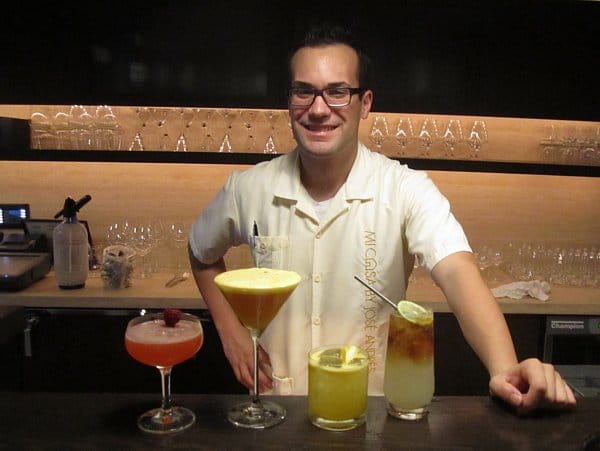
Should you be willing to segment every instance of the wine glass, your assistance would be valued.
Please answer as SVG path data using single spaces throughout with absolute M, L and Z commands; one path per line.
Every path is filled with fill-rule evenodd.
M 141 363 L 155 367 L 159 370 L 161 378 L 162 396 L 161 407 L 150 410 L 138 417 L 137 425 L 143 431 L 155 434 L 167 434 L 181 431 L 191 426 L 195 421 L 195 414 L 187 408 L 172 405 L 170 376 L 173 366 L 189 359 L 195 355 L 202 346 L 204 337 L 201 322 L 196 316 L 174 310 L 166 310 L 165 312 L 138 316 L 130 320 L 125 331 L 125 347 L 130 356 Z
M 275 137 L 276 135 L 276 129 L 277 123 L 281 116 L 280 112 L 272 110 L 268 110 L 264 112 L 264 116 L 266 117 L 269 128 L 267 139 L 264 147 L 263 152 L 267 154 L 278 154 L 278 144 Z
M 256 151 L 256 141 L 253 130 L 255 125 L 256 118 L 258 113 L 254 110 L 240 110 L 240 115 L 242 122 L 247 134 L 245 143 L 243 147 L 244 151 L 252 153 Z
M 36 111 L 30 116 L 31 138 L 31 149 L 51 149 L 55 147 L 55 138 L 50 117 L 49 115 L 42 111 Z
M 481 120 L 475 120 L 473 123 L 467 139 L 467 142 L 471 150 L 471 155 L 474 157 L 478 157 L 483 144 L 487 142 L 488 136 L 485 122 Z
M 442 136 L 442 140 L 444 144 L 446 151 L 447 156 L 454 157 L 456 148 L 463 140 L 462 126 L 460 120 L 456 119 L 450 119 Z
M 176 251 L 176 260 L 175 277 L 182 277 L 184 273 L 184 269 L 182 259 L 182 249 L 187 248 L 188 238 L 188 233 L 187 228 L 184 223 L 180 222 L 175 222 L 170 225 L 169 230 L 169 234 L 174 247 Z
M 234 406 L 228 413 L 228 420 L 236 426 L 255 429 L 262 429 L 278 424 L 284 420 L 286 412 L 283 407 L 273 402 L 261 400 L 259 396 L 259 383 L 258 379 L 259 369 L 258 361 L 259 339 L 261 334 L 299 283 L 301 279 L 297 272 L 267 268 L 246 268 L 227 271 L 222 273 L 215 277 L 214 282 L 222 292 L 241 322 L 250 332 L 254 346 L 253 379 L 253 390 L 251 400 Z
M 88 112 L 86 108 L 82 105 L 72 105 L 70 109 L 68 117 L 71 136 L 71 145 L 72 149 L 85 150 L 91 150 L 94 148 L 93 129 L 94 118 Z
M 124 219 L 126 220 L 116 222 L 110 225 L 107 230 L 106 239 L 109 245 L 126 245 L 128 241 L 128 235 L 130 231 L 130 226 L 128 220 Z
M 159 138 L 159 150 L 166 151 L 173 150 L 172 140 L 169 133 L 167 126 L 167 122 L 171 113 L 171 108 L 154 108 L 152 112 L 158 128 Z
M 141 257 L 141 271 L 139 275 L 140 278 L 151 278 L 151 271 L 147 262 L 147 256 L 153 248 L 156 242 L 156 238 L 152 226 L 147 223 L 140 223 L 134 225 L 131 229 L 131 231 L 129 239 L 132 246 Z
M 235 111 L 230 109 L 221 109 L 217 111 L 221 117 L 225 125 L 225 132 L 221 143 L 219 147 L 219 152 L 223 152 L 228 153 L 232 152 L 231 140 L 233 123 L 237 116 Z
M 145 146 L 143 136 L 147 126 L 147 122 L 150 116 L 150 109 L 146 107 L 137 107 L 135 111 L 136 113 L 136 131 L 132 141 L 131 142 L 128 147 L 128 151 L 145 151 Z
M 180 108 L 178 112 L 180 124 L 180 132 L 177 138 L 175 149 L 175 151 L 180 152 L 188 152 L 187 134 L 192 125 L 196 115 L 196 110 L 189 108 Z
M 375 116 L 370 131 L 369 135 L 369 139 L 377 146 L 379 152 L 388 136 L 388 127 L 387 120 L 385 116 Z
M 56 139 L 57 150 L 65 150 L 71 148 L 69 116 L 66 112 L 58 111 L 53 117 L 52 121 L 52 125 Z
M 400 147 L 400 155 L 405 155 L 407 147 L 414 136 L 412 122 L 410 118 L 400 118 L 397 125 L 396 130 L 394 137 Z
M 121 144 L 121 128 L 111 106 L 105 105 L 98 105 L 95 113 L 96 131 L 96 149 L 105 150 L 120 150 Z
M 435 120 L 427 118 L 423 120 L 420 131 L 418 137 L 421 143 L 422 153 L 424 156 L 428 156 L 435 141 L 438 137 L 437 125 Z
M 212 136 L 212 131 L 211 122 L 215 114 L 215 110 L 209 109 L 200 109 L 197 114 L 200 121 L 202 133 L 203 138 L 200 145 L 200 151 L 207 152 L 213 151 L 215 148 L 214 139 Z

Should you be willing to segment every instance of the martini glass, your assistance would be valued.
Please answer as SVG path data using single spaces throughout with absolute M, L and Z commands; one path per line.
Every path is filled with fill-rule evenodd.
M 258 371 L 258 353 L 260 336 L 301 280 L 300 276 L 296 272 L 267 268 L 247 268 L 227 271 L 220 274 L 213 280 L 222 292 L 242 323 L 250 332 L 254 347 L 254 372 L 253 391 L 251 400 L 234 406 L 228 413 L 228 420 L 236 426 L 255 429 L 262 429 L 276 425 L 283 421 L 286 415 L 285 409 L 276 403 L 261 400 L 259 394 Z
M 143 431 L 155 434 L 167 434 L 181 431 L 191 426 L 195 421 L 195 414 L 187 408 L 171 405 L 170 375 L 173 366 L 189 359 L 195 355 L 203 344 L 203 331 L 199 317 L 182 312 L 179 321 L 172 327 L 165 325 L 165 313 L 159 313 L 138 316 L 129 321 L 125 334 L 125 346 L 128 353 L 136 360 L 144 364 L 156 367 L 161 374 L 162 402 L 161 407 L 147 411 L 138 418 L 137 425 Z

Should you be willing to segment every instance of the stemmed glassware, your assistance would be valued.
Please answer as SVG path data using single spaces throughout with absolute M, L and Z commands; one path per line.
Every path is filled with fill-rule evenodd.
M 219 147 L 219 152 L 223 152 L 228 153 L 232 152 L 231 140 L 233 123 L 236 118 L 236 114 L 234 110 L 230 109 L 221 109 L 217 111 L 221 117 L 225 125 L 225 132 L 221 143 Z
M 485 122 L 481 120 L 475 120 L 472 125 L 471 129 L 467 138 L 467 143 L 471 150 L 471 155 L 474 157 L 478 157 L 481 149 L 484 143 L 488 142 L 488 136 Z
M 278 150 L 275 135 L 276 137 L 276 125 L 280 118 L 281 114 L 280 112 L 272 110 L 268 110 L 264 112 L 269 128 L 267 139 L 264 147 L 263 152 L 267 154 L 277 154 Z
M 170 374 L 174 366 L 187 360 L 194 356 L 202 346 L 204 337 L 201 322 L 196 316 L 167 309 L 165 312 L 138 316 L 129 321 L 125 333 L 125 347 L 130 356 L 141 363 L 155 367 L 159 370 L 161 378 L 162 398 L 161 407 L 147 411 L 138 418 L 137 425 L 143 431 L 155 434 L 167 434 L 181 431 L 193 425 L 195 421 L 195 414 L 187 408 L 172 405 Z
M 93 129 L 94 118 L 88 112 L 86 108 L 82 105 L 72 105 L 69 112 L 68 118 L 71 137 L 71 145 L 72 149 L 85 150 L 91 150 L 94 148 Z
M 376 146 L 379 152 L 388 136 L 388 125 L 387 120 L 385 116 L 375 116 L 369 134 L 369 138 Z
M 105 105 L 100 105 L 96 107 L 95 116 L 96 129 L 95 132 L 95 145 L 96 149 L 107 150 L 120 150 L 121 144 L 121 128 L 111 106 Z
M 212 131 L 211 122 L 215 114 L 215 110 L 209 109 L 199 109 L 197 115 L 201 125 L 202 135 L 202 140 L 200 146 L 200 151 L 206 152 L 215 151 L 215 144 L 214 139 L 212 136 Z
M 259 370 L 258 356 L 260 336 L 299 283 L 301 279 L 299 275 L 292 271 L 279 270 L 267 268 L 248 268 L 228 271 L 219 274 L 214 280 L 237 315 L 240 321 L 250 332 L 254 347 L 254 357 L 253 366 L 254 370 L 252 400 L 234 406 L 228 413 L 228 420 L 235 425 L 246 428 L 261 429 L 278 424 L 285 419 L 286 412 L 283 407 L 270 401 L 261 400 L 259 394 L 259 382 L 258 378 Z
M 155 108 L 153 111 L 154 119 L 155 119 L 159 134 L 159 150 L 166 151 L 173 150 L 174 148 L 167 126 L 167 121 L 171 112 L 171 108 Z
M 446 151 L 446 155 L 453 157 L 455 156 L 455 151 L 457 147 L 463 140 L 462 126 L 460 120 L 456 119 L 450 119 L 442 136 L 442 140 L 444 144 Z
M 253 132 L 254 127 L 258 112 L 254 110 L 240 110 L 240 115 L 242 122 L 247 134 L 243 150 L 250 153 L 255 152 L 257 144 Z
M 51 149 L 56 147 L 55 142 L 55 137 L 53 132 L 51 119 L 48 114 L 42 111 L 36 111 L 30 116 L 31 138 L 31 149 Z
M 143 136 L 147 126 L 147 122 L 150 117 L 150 109 L 146 107 L 136 107 L 136 114 L 137 118 L 136 123 L 136 131 L 132 140 L 128 147 L 128 151 L 142 151 L 146 150 L 145 147 Z
M 183 222 L 175 222 L 170 225 L 169 230 L 169 234 L 174 247 L 176 251 L 176 260 L 175 277 L 179 277 L 183 276 L 184 270 L 182 259 L 182 250 L 187 247 L 188 239 L 188 233 L 187 228 Z
M 176 144 L 174 150 L 178 152 L 187 152 L 188 150 L 187 135 L 191 127 L 197 113 L 197 109 L 187 108 L 179 108 L 178 113 L 180 124 L 180 132 L 177 138 Z
M 140 263 L 141 265 L 141 271 L 138 276 L 141 278 L 147 278 L 151 277 L 151 270 L 147 262 L 147 256 L 153 248 L 156 242 L 156 238 L 152 226 L 147 223 L 140 223 L 134 225 L 131 229 L 130 237 L 129 237 L 131 245 L 142 259 Z
M 435 141 L 438 137 L 437 125 L 434 119 L 425 118 L 422 123 L 418 138 L 421 144 L 422 152 L 423 155 L 428 156 L 430 153 L 432 148 Z
M 112 224 L 108 228 L 106 238 L 109 245 L 127 245 L 130 231 L 129 221 L 125 220 L 122 221 L 118 221 Z
M 400 155 L 405 155 L 407 149 L 410 142 L 414 137 L 412 122 L 410 118 L 400 118 L 397 125 L 394 137 L 400 148 Z
M 59 111 L 53 116 L 52 123 L 54 133 L 56 137 L 56 144 L 58 150 L 65 150 L 71 148 L 70 129 L 69 119 L 69 115 L 63 111 Z

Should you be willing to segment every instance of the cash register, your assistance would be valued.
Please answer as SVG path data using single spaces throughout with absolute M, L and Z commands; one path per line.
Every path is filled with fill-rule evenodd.
M 43 277 L 50 271 L 52 263 L 46 235 L 27 233 L 24 227 L 24 221 L 29 220 L 29 206 L 25 204 L 0 204 L 0 291 L 17 291 L 25 288 Z

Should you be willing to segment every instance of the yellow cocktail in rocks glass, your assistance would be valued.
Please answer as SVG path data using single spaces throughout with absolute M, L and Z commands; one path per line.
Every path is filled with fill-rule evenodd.
M 364 423 L 366 418 L 368 394 L 368 359 L 366 353 L 355 345 L 334 346 L 317 347 L 309 353 L 308 382 L 308 415 L 311 422 L 322 429 L 340 431 L 352 429 Z
M 400 301 L 398 305 L 398 311 L 391 314 L 389 327 L 384 379 L 384 392 L 388 407 L 389 414 L 395 417 L 407 420 L 417 420 L 426 415 L 428 405 L 432 400 L 435 386 L 434 375 L 434 333 L 433 312 L 409 301 Z
M 170 374 L 173 366 L 191 358 L 197 353 L 203 343 L 203 331 L 200 321 L 196 316 L 184 313 L 174 309 L 166 309 L 163 313 L 151 314 L 139 316 L 129 321 L 125 334 L 125 347 L 129 354 L 138 361 L 144 364 L 154 366 L 159 370 L 161 376 L 162 396 L 162 404 L 160 408 L 153 409 L 141 415 L 138 419 L 138 426 L 142 431 L 158 434 L 177 432 L 190 427 L 195 421 L 195 416 L 192 411 L 183 407 L 175 407 L 171 405 L 170 380 Z
M 284 420 L 286 412 L 284 408 L 270 401 L 262 401 L 259 396 L 258 371 L 258 341 L 261 334 L 302 279 L 296 272 L 266 268 L 247 268 L 223 272 L 215 277 L 214 282 L 218 286 L 244 326 L 250 330 L 254 346 L 254 382 L 253 393 L 251 401 L 234 406 L 228 414 L 228 418 L 234 425 L 248 428 L 261 429 L 275 425 Z

